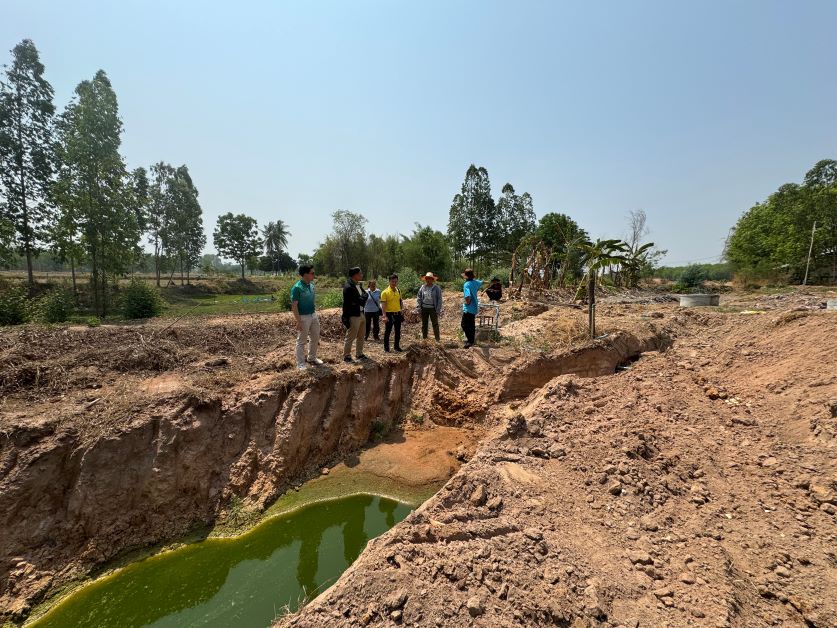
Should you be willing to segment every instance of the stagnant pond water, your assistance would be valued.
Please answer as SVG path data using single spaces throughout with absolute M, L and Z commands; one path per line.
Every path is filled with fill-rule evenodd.
M 43 617 L 30 625 L 39 628 L 81 626 L 136 626 L 175 627 L 206 626 L 266 627 L 282 612 L 295 610 L 307 595 L 315 595 L 331 585 L 356 558 L 369 540 L 389 529 L 411 512 L 411 507 L 387 498 L 368 495 L 355 496 L 315 503 L 293 512 L 270 519 L 247 533 L 230 539 L 208 539 L 134 563 L 81 589 L 58 604 Z

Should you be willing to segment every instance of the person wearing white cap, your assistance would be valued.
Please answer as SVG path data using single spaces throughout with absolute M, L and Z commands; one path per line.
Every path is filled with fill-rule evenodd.
M 417 296 L 417 308 L 421 316 L 422 326 L 422 335 L 423 339 L 427 339 L 428 335 L 428 321 L 432 322 L 435 340 L 440 342 L 439 317 L 442 312 L 443 305 L 442 292 L 440 287 L 435 284 L 436 276 L 431 272 L 427 272 L 424 276 L 425 283 L 419 289 Z

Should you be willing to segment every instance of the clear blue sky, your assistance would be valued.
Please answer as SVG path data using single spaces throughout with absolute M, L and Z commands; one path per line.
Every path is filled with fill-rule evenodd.
M 335 208 L 363 212 L 375 233 L 409 232 L 416 221 L 445 230 L 450 202 L 471 162 L 487 167 L 496 197 L 505 181 L 532 194 L 538 216 L 550 211 L 567 212 L 594 236 L 623 236 L 627 210 L 645 208 L 655 241 L 669 252 L 669 263 L 708 259 L 720 253 L 728 230 L 740 213 L 787 181 L 798 181 L 817 159 L 837 157 L 837 82 L 834 77 L 834 26 L 837 21 L 837 1 L 660 1 L 540 2 L 390 1 L 280 2 L 3 0 L 0 16 L 0 49 L 9 50 L 24 36 L 36 41 L 62 110 L 77 83 L 104 68 L 116 88 L 125 127 L 123 150 L 130 168 L 162 160 L 188 165 L 199 189 L 209 236 L 219 213 L 244 212 L 263 222 L 281 217 L 291 226 L 290 253 L 311 252 L 327 231 Z

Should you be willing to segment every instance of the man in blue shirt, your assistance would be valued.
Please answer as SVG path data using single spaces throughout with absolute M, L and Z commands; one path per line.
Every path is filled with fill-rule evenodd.
M 475 334 L 476 326 L 475 321 L 478 310 L 478 292 L 483 283 L 481 280 L 475 279 L 475 275 L 472 269 L 468 268 L 463 271 L 461 276 L 465 281 L 463 288 L 464 299 L 462 320 L 461 325 L 466 338 L 464 348 L 469 348 L 475 344 Z
M 308 343 L 307 362 L 317 365 L 322 365 L 323 361 L 317 358 L 317 354 L 320 332 L 320 323 L 315 308 L 315 297 L 313 281 L 315 273 L 313 267 L 309 265 L 301 265 L 299 269 L 300 280 L 295 283 L 291 289 L 291 296 L 292 310 L 296 323 L 298 331 L 296 346 L 296 355 L 297 367 L 301 370 L 306 370 L 306 343 Z

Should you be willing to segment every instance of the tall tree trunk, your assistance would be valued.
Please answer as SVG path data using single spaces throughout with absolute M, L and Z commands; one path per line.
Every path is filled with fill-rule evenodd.
M 244 270 L 245 266 L 245 263 L 243 262 L 240 264 L 241 268 L 241 279 L 244 280 L 245 278 Z
M 183 265 L 184 267 L 183 261 L 183 257 L 181 254 L 179 260 L 180 268 L 180 272 L 181 286 L 185 285 L 184 284 L 184 272 Z
M 70 256 L 71 270 L 73 293 L 74 302 L 78 305 L 78 297 L 76 277 L 75 268 L 75 261 L 73 256 Z
M 161 260 L 158 246 L 155 242 L 155 265 L 156 285 L 159 289 L 160 286 L 161 268 Z
M 100 305 L 98 287 L 98 279 L 99 281 L 97 254 L 96 250 L 94 249 L 91 256 L 91 280 L 93 296 L 93 307 L 96 314 L 100 314 Z
M 31 240 L 31 235 L 29 229 L 29 221 L 27 199 L 27 193 L 25 171 L 23 153 L 23 138 L 21 113 L 22 109 L 22 99 L 18 87 L 17 101 L 18 107 L 17 126 L 18 146 L 21 152 L 19 156 L 20 199 L 23 223 L 24 246 L 27 264 L 28 286 L 28 293 L 31 298 L 34 294 L 34 281 L 32 261 Z

